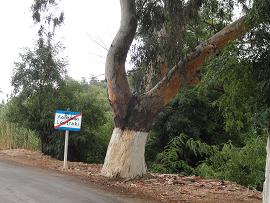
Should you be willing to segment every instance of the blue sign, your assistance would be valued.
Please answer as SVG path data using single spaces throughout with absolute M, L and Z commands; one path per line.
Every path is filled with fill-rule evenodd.
M 55 129 L 60 130 L 76 131 L 80 131 L 81 126 L 82 114 L 81 112 L 75 112 L 67 111 L 57 110 L 55 114 L 54 127 Z

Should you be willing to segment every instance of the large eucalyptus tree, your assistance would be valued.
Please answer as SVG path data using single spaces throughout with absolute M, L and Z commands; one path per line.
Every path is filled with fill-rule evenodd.
M 120 0 L 121 6 L 121 22 L 119 30 L 114 39 L 109 49 L 105 65 L 108 94 L 108 98 L 113 111 L 114 122 L 115 126 L 108 148 L 104 164 L 102 170 L 102 174 L 109 177 L 116 177 L 131 178 L 143 175 L 146 171 L 146 166 L 144 156 L 146 139 L 149 131 L 154 123 L 157 116 L 184 85 L 195 84 L 199 82 L 199 71 L 204 62 L 209 56 L 217 54 L 221 49 L 229 43 L 245 34 L 250 29 L 247 25 L 245 16 L 226 26 L 207 40 L 201 43 L 197 46 L 188 54 L 180 59 L 173 67 L 169 67 L 168 71 L 165 75 L 155 86 L 150 88 L 144 93 L 140 95 L 133 94 L 129 86 L 126 75 L 125 64 L 128 52 L 136 33 L 138 17 L 136 13 L 136 4 L 141 3 L 142 8 L 146 2 L 153 2 L 158 3 L 161 10 L 166 8 L 170 1 L 148 1 Z M 204 3 L 202 0 L 190 0 L 185 3 L 185 1 L 178 1 L 180 7 L 178 15 L 181 16 L 179 23 L 173 25 L 178 26 L 177 31 L 178 37 L 181 38 L 181 34 L 186 28 L 187 24 L 199 11 Z M 161 36 L 168 33 L 162 21 L 159 30 L 151 30 Z M 171 29 L 175 28 L 171 26 Z M 178 41 L 173 42 L 178 43 Z

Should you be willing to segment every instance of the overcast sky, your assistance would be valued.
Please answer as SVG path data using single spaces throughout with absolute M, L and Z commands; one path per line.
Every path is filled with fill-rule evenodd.
M 68 70 L 68 74 L 72 77 L 79 80 L 84 76 L 87 80 L 91 74 L 96 75 L 104 74 L 104 64 L 106 51 L 95 43 L 93 39 L 104 43 L 108 48 L 118 28 L 120 21 L 120 9 L 119 0 L 100 0 L 96 1 L 82 0 L 62 0 L 63 8 L 65 15 L 65 23 L 58 32 L 58 38 L 66 48 L 63 55 L 67 57 L 69 63 Z M 6 98 L 6 94 L 9 94 L 11 90 L 10 84 L 10 80 L 14 66 L 13 64 L 18 58 L 19 53 L 22 52 L 22 47 L 32 47 L 36 36 L 36 30 L 31 17 L 30 6 L 34 0 L 9 0 L 1 2 L 0 13 L 0 23 L 1 27 L 0 38 L 1 72 L 0 77 L 0 90 L 4 91 L 0 95 L 0 100 Z

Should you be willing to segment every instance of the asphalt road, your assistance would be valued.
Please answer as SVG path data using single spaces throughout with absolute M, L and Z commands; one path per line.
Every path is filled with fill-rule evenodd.
M 32 167 L 22 166 L 11 162 L 0 160 L 0 203 L 119 203 L 142 203 L 147 201 L 105 191 L 96 188 L 87 183 L 85 183 L 77 178 L 64 175 L 57 173 L 35 168 Z

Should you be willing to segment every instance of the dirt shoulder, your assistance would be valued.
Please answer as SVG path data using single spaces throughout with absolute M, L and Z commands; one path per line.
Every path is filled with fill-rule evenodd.
M 220 203 L 237 203 L 252 202 L 257 203 L 261 202 L 262 196 L 261 192 L 255 190 L 251 190 L 247 188 L 228 181 L 223 181 L 211 179 L 205 179 L 195 176 L 184 176 L 172 174 L 156 174 L 150 173 L 141 178 L 133 180 L 115 179 L 109 179 L 99 175 L 102 165 L 96 164 L 87 164 L 79 162 L 69 162 L 69 169 L 63 171 L 63 162 L 41 154 L 42 153 L 21 149 L 14 150 L 0 150 L 0 159 L 12 161 L 25 165 L 51 170 L 57 171 L 68 175 L 77 176 L 90 183 L 107 190 L 135 195 L 146 199 L 164 202 L 187 202 Z

